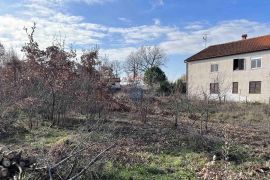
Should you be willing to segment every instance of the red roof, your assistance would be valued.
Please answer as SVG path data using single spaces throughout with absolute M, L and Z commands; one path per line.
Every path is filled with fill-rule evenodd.
M 185 60 L 185 62 L 188 62 L 200 60 L 213 58 L 239 54 L 248 53 L 266 50 L 270 50 L 270 35 L 265 35 L 267 36 L 263 36 L 247 39 L 221 44 L 210 46 Z

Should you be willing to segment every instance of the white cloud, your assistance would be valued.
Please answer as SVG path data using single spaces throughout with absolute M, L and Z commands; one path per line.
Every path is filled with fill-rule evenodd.
M 153 10 L 159 7 L 161 7 L 165 5 L 165 1 L 164 3 L 165 0 L 150 0 L 151 7 L 152 8 L 148 10 L 150 11 L 154 11 Z
M 131 20 L 127 18 L 123 17 L 119 17 L 118 20 L 123 22 L 126 23 L 130 24 L 131 22 Z
M 152 40 L 156 40 L 160 38 L 168 33 L 172 31 L 175 31 L 175 27 L 162 26 L 155 24 L 153 25 L 148 25 L 138 26 L 127 28 L 110 27 L 109 30 L 108 28 L 109 33 L 114 33 L 121 34 L 121 35 L 123 38 L 125 43 L 132 44 L 143 44 L 148 42 Z
M 185 27 L 186 30 L 200 30 L 204 28 L 206 26 L 210 24 L 206 21 L 196 21 L 194 22 L 188 23 Z
M 165 4 L 164 0 L 152 0 L 151 3 L 152 5 L 152 9 L 154 9 L 160 6 L 164 6 Z
M 203 29 L 184 32 L 179 30 L 170 32 L 168 35 L 168 39 L 160 43 L 160 46 L 164 48 L 170 54 L 183 54 L 181 55 L 189 54 L 189 55 L 198 51 L 204 48 L 203 34 L 208 33 L 208 40 L 207 45 L 211 45 L 228 42 L 238 40 L 240 40 L 242 34 L 247 33 L 251 37 L 259 36 L 262 35 L 269 34 L 270 24 L 265 24 L 253 21 L 243 20 L 233 20 L 231 21 L 224 21 L 217 24 L 211 27 Z
M 82 2 L 92 5 L 93 4 L 102 4 L 115 1 L 116 0 L 67 0 L 67 1 Z
M 131 26 L 126 28 L 118 27 L 110 27 L 100 24 L 91 23 L 85 22 L 85 18 L 81 16 L 76 16 L 56 10 L 57 8 L 47 2 L 57 1 L 59 4 L 64 0 L 51 0 L 47 1 L 43 0 L 31 0 L 27 0 L 23 5 L 23 9 L 15 14 L 3 15 L 0 14 L 0 40 L 4 45 L 18 49 L 27 41 L 27 37 L 23 29 L 24 26 L 31 27 L 34 21 L 37 22 L 37 27 L 36 38 L 42 48 L 51 45 L 56 36 L 60 35 L 65 41 L 67 45 L 72 44 L 79 49 L 90 47 L 95 44 L 101 44 L 101 54 L 109 56 L 110 59 L 124 60 L 128 54 L 139 46 L 144 45 L 152 45 L 157 44 L 166 50 L 168 55 L 176 54 L 183 55 L 189 55 L 198 51 L 204 48 L 203 34 L 208 33 L 208 45 L 226 42 L 241 39 L 241 34 L 246 33 L 250 36 L 255 36 L 269 34 L 270 24 L 246 20 L 235 20 L 218 22 L 218 24 L 205 26 L 205 23 L 199 22 L 193 22 L 181 28 L 173 26 L 167 26 L 161 25 L 158 19 L 154 20 L 153 24 L 137 26 Z M 124 21 L 129 19 L 121 17 L 118 19 Z M 103 44 L 107 45 L 106 48 L 102 47 Z M 37 1 L 40 3 L 31 3 Z
M 30 2 L 37 4 L 38 2 L 38 4 L 49 5 L 55 5 L 59 6 L 60 5 L 64 5 L 65 3 L 74 2 L 80 2 L 85 3 L 89 5 L 98 4 L 102 4 L 115 1 L 117 0 L 24 0 Z
M 154 18 L 153 20 L 155 25 L 161 25 L 161 21 L 157 18 Z
M 207 45 L 211 45 L 216 44 L 223 43 L 236 40 L 240 40 L 243 33 L 248 33 L 249 36 L 252 37 L 263 35 L 269 33 L 270 24 L 264 24 L 257 22 L 245 20 L 234 20 L 230 21 L 224 21 L 217 24 L 208 28 L 196 30 L 182 31 L 178 28 L 174 27 L 152 25 L 135 27 L 123 29 L 124 28 L 112 28 L 108 31 L 111 33 L 121 33 L 126 43 L 135 44 L 135 45 L 147 39 L 148 41 L 152 39 L 159 39 L 160 41 L 159 46 L 165 49 L 168 55 L 190 55 L 197 52 L 204 48 L 203 34 L 208 33 L 208 41 Z M 120 49 L 107 50 L 107 54 L 112 54 L 113 59 L 118 59 L 122 60 L 126 56 L 132 51 L 136 49 L 130 47 L 125 49 L 125 53 Z M 165 39 L 160 39 L 163 35 Z
M 27 41 L 27 37 L 25 32 L 23 31 L 23 27 L 30 27 L 33 25 L 33 21 L 37 23 L 37 28 L 35 36 L 36 40 L 40 43 L 41 47 L 45 47 L 52 44 L 53 39 L 57 36 L 61 35 L 62 39 L 66 41 L 67 45 L 72 43 L 78 46 L 83 46 L 88 45 L 97 44 L 101 43 L 101 39 L 106 36 L 106 28 L 101 25 L 90 23 L 83 23 L 84 18 L 80 16 L 75 16 L 64 13 L 57 11 L 49 5 L 48 6 L 40 4 L 41 2 L 36 4 L 32 2 L 37 0 L 31 0 L 31 3 L 28 1 L 23 4 L 23 8 L 19 15 L 0 15 L 0 27 L 4 27 L 0 29 L 0 39 L 6 46 L 11 47 L 20 47 Z
M 117 60 L 122 61 L 126 59 L 127 57 L 131 52 L 136 50 L 136 48 L 134 47 L 127 47 L 123 48 L 119 48 L 105 49 L 100 49 L 100 54 L 101 56 L 105 56 L 112 60 Z

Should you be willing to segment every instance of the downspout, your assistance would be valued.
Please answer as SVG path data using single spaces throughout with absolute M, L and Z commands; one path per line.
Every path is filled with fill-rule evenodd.
M 186 64 L 186 96 L 189 97 L 188 94 L 188 88 L 189 90 L 188 85 L 188 62 L 186 60 L 184 61 Z

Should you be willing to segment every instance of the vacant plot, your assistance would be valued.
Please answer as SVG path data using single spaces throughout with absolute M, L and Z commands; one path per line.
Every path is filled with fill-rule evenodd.
M 207 130 L 201 131 L 201 125 L 203 117 L 193 118 L 190 112 L 180 112 L 178 119 L 178 126 L 175 128 L 175 119 L 168 103 L 172 102 L 167 98 L 162 98 L 149 109 L 146 122 L 139 120 L 140 115 L 137 111 L 123 112 L 107 112 L 106 117 L 89 119 L 82 116 L 76 116 L 79 118 L 66 119 L 61 125 L 51 127 L 45 121 L 30 131 L 14 132 L 1 139 L 0 143 L 12 149 L 21 149 L 26 153 L 36 158 L 36 167 L 49 163 L 54 164 L 67 157 L 71 150 L 83 143 L 83 147 L 87 147 L 77 158 L 71 159 L 60 167 L 58 174 L 55 178 L 66 177 L 68 171 L 73 173 L 85 167 L 90 160 L 107 147 L 115 143 L 114 147 L 108 151 L 85 172 L 82 179 L 199 179 L 266 179 L 270 177 L 270 138 L 268 106 L 257 104 L 222 104 L 209 114 L 209 120 Z M 25 178 L 37 177 L 37 173 L 43 175 L 38 178 L 46 178 L 47 172 L 38 172 L 33 169 L 27 169 L 24 173 Z M 81 163 L 77 163 L 75 168 L 75 159 L 79 159 Z M 73 167 L 77 170 L 71 171 Z

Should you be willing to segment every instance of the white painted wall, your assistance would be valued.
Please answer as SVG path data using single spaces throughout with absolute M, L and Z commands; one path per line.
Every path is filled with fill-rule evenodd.
M 270 93 L 270 50 L 266 51 L 263 51 L 238 55 L 216 58 L 201 60 L 196 61 L 187 63 L 188 87 L 188 94 L 190 97 L 193 96 L 202 97 L 202 92 L 205 92 L 214 99 L 217 95 L 210 95 L 210 83 L 212 83 L 218 79 L 219 84 L 221 92 L 225 94 L 226 100 L 233 101 L 246 101 L 246 99 L 249 101 L 254 101 L 266 103 L 269 103 Z M 249 81 L 262 81 L 261 88 L 261 94 L 249 94 Z M 241 58 L 245 59 L 245 70 L 233 71 L 233 59 L 238 59 L 242 59 Z M 251 69 L 251 58 L 261 58 L 262 67 L 258 69 Z M 238 82 L 238 94 L 232 94 L 232 82 Z M 211 73 L 210 69 L 212 64 L 218 64 L 219 71 Z

